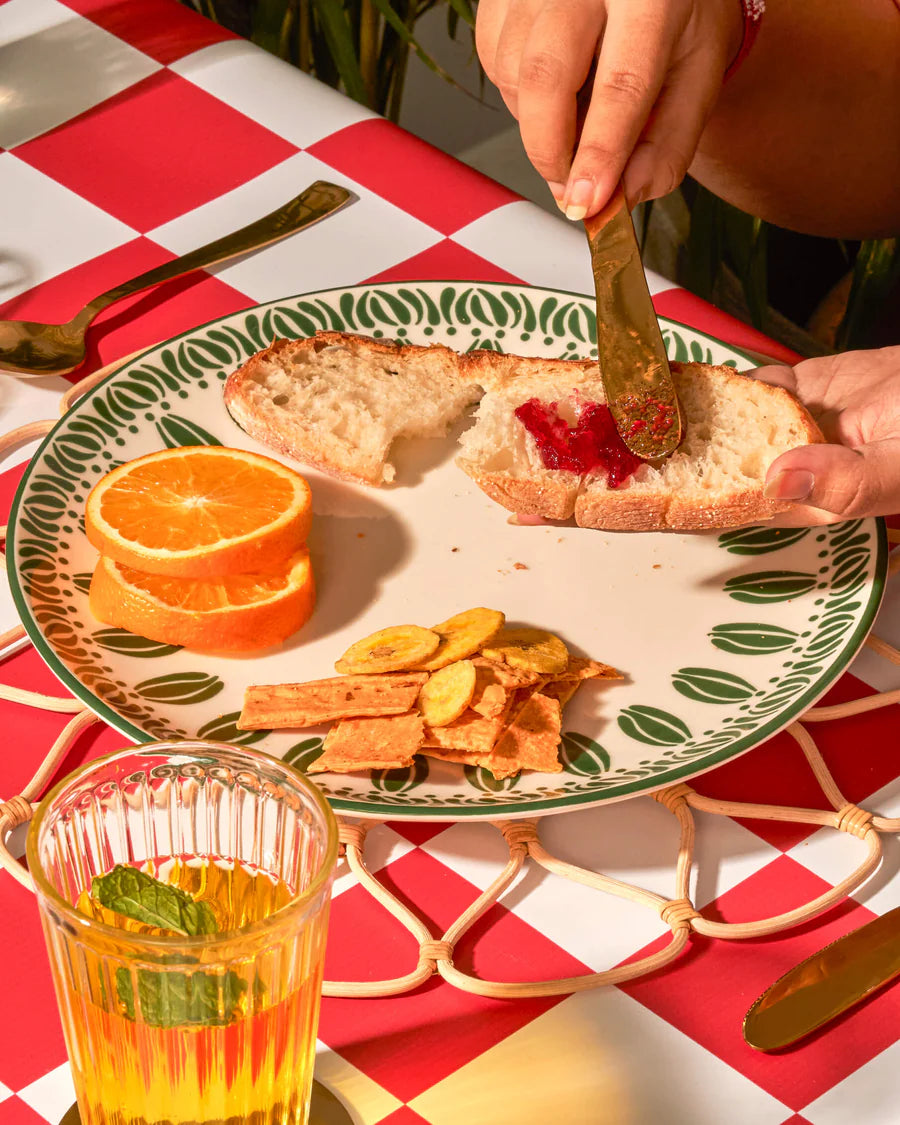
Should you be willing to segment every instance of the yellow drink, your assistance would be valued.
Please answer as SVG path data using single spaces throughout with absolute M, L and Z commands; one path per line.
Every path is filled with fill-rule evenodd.
M 66 815 L 37 817 L 29 842 L 29 858 L 40 856 L 58 895 L 44 897 L 42 879 L 37 879 L 45 931 L 83 1125 L 186 1125 L 248 1121 L 261 1125 L 302 1125 L 306 1123 L 320 998 L 330 876 L 336 850 L 329 815 L 287 796 L 285 778 L 299 790 L 312 788 L 290 769 L 262 755 L 264 785 L 230 766 L 225 786 L 204 761 L 207 779 L 198 790 L 193 773 L 179 794 L 177 771 L 145 772 L 134 793 L 136 756 L 146 756 L 146 749 L 130 752 L 110 791 L 108 772 L 85 803 L 85 773 L 77 774 L 47 799 L 51 810 L 61 802 Z M 141 870 L 168 887 L 178 888 L 208 911 L 209 928 L 185 933 L 138 919 L 142 914 L 123 915 L 96 896 L 97 878 L 133 869 Z M 215 843 L 232 845 L 199 854 L 158 855 L 159 829 L 181 805 L 191 833 L 206 819 L 206 837 L 195 843 L 210 843 L 209 817 L 197 817 L 199 799 L 216 810 Z M 229 796 L 241 806 L 238 815 L 220 815 Z M 142 821 L 147 848 L 135 848 L 135 830 Z M 116 842 L 128 837 L 128 857 L 113 854 Z M 324 821 L 320 839 L 314 832 L 313 811 Z M 92 843 L 84 837 L 89 825 L 99 837 Z M 147 832 L 148 814 L 158 827 Z M 155 888 L 148 902 L 157 910 Z

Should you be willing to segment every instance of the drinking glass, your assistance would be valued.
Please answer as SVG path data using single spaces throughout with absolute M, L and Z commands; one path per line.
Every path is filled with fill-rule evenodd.
M 255 1125 L 303 1125 L 307 1122 L 331 885 L 338 847 L 336 819 L 320 792 L 292 767 L 252 749 L 196 740 L 135 746 L 88 763 L 55 786 L 36 811 L 27 840 L 27 856 L 36 891 L 83 1125 L 138 1125 L 251 1122 Z M 199 904 L 174 923 L 159 926 L 159 911 L 172 910 L 171 891 L 133 892 L 135 867 L 187 893 Z M 196 932 L 198 912 L 204 913 L 206 932 Z

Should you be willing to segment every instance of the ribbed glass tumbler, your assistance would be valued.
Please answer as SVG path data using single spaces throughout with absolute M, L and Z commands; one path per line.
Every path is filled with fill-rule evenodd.
M 303 1125 L 307 1122 L 331 885 L 338 845 L 335 817 L 319 791 L 293 768 L 253 749 L 187 740 L 132 747 L 86 765 L 65 779 L 44 799 L 34 817 L 27 842 L 28 864 L 35 884 L 83 1125 L 138 1125 L 251 1122 L 255 1125 Z

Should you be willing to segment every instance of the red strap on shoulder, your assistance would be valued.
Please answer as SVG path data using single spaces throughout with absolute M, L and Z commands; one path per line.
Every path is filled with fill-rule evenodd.
M 765 10 L 765 0 L 740 0 L 743 14 L 743 32 L 741 44 L 738 52 L 726 70 L 724 77 L 726 81 L 737 71 L 751 50 L 759 31 Z

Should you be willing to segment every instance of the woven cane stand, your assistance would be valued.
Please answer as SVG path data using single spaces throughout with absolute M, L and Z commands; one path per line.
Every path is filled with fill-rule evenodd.
M 338 819 L 343 860 L 360 885 L 404 926 L 418 941 L 418 961 L 405 976 L 372 982 L 325 981 L 322 994 L 332 997 L 383 997 L 409 992 L 438 974 L 453 987 L 488 997 L 514 999 L 566 994 L 629 981 L 660 969 L 679 957 L 693 933 L 726 940 L 753 938 L 784 931 L 825 912 L 865 882 L 879 866 L 882 856 L 881 833 L 900 833 L 900 818 L 885 818 L 848 802 L 839 790 L 806 725 L 843 718 L 900 702 L 900 689 L 831 706 L 813 707 L 786 730 L 798 743 L 832 811 L 722 801 L 705 797 L 683 782 L 651 794 L 679 821 L 680 837 L 674 872 L 674 895 L 670 898 L 556 858 L 541 845 L 538 818 L 492 822 L 507 844 L 509 859 L 498 877 L 441 936 L 435 936 L 417 915 L 398 900 L 368 868 L 364 858 L 366 834 L 381 821 Z M 656 911 L 672 931 L 666 947 L 636 962 L 600 972 L 566 978 L 512 983 L 485 980 L 462 971 L 453 964 L 454 947 L 467 932 L 501 897 L 529 861 L 552 873 Z M 827 826 L 860 839 L 866 845 L 866 858 L 850 875 L 828 891 L 793 910 L 751 922 L 732 924 L 707 919 L 692 903 L 689 892 L 696 829 L 692 809 L 717 815 Z M 33 889 L 28 873 L 6 848 L 10 832 L 30 819 L 38 799 L 54 777 L 66 754 L 85 729 L 101 720 L 74 698 L 49 696 L 0 684 L 0 697 L 21 705 L 73 714 L 49 750 L 41 766 L 19 794 L 0 802 L 0 864 L 26 888 Z M 0 438 L 0 452 L 47 434 L 54 421 L 31 423 Z M 132 356 L 101 369 L 71 388 L 61 399 L 61 414 L 80 396 Z M 886 660 L 900 665 L 900 651 L 872 634 L 865 644 Z M 20 625 L 0 636 L 0 649 L 28 642 Z M 900 550 L 889 560 L 888 577 L 900 570 Z M 900 544 L 900 532 L 888 531 L 889 541 Z

